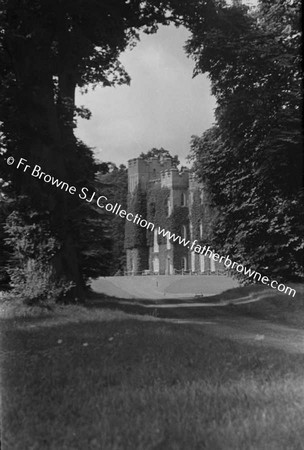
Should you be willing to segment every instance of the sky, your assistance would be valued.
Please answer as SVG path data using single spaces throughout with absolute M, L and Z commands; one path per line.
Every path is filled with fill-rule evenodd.
M 200 135 L 214 123 L 215 100 L 210 93 L 210 83 L 206 76 L 202 75 L 192 78 L 194 62 L 186 56 L 183 47 L 189 35 L 184 27 L 162 26 L 155 35 L 142 35 L 141 40 L 133 50 L 127 50 L 120 58 L 131 78 L 131 86 L 99 87 L 83 95 L 78 92 L 76 98 L 77 106 L 83 105 L 91 110 L 92 116 L 90 120 L 78 119 L 77 136 L 93 149 L 98 160 L 120 164 L 126 164 L 129 159 L 138 157 L 141 152 L 145 152 L 154 147 L 162 147 L 170 151 L 172 155 L 178 154 L 182 164 L 190 165 L 185 160 L 190 150 L 190 141 L 192 134 Z

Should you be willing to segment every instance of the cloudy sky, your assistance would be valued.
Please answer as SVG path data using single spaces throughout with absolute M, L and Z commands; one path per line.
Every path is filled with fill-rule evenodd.
M 78 105 L 84 105 L 92 111 L 92 118 L 88 121 L 79 118 L 77 134 L 87 145 L 94 147 L 97 158 L 104 161 L 112 161 L 117 164 L 126 163 L 128 159 L 137 157 L 142 151 L 146 152 L 153 147 L 163 147 L 167 149 L 173 154 L 178 154 L 183 164 L 189 152 L 189 142 L 192 134 L 200 134 L 212 125 L 214 120 L 213 113 L 215 106 L 215 100 L 210 94 L 210 85 L 207 77 L 200 75 L 192 80 L 193 61 L 187 58 L 183 49 L 188 33 L 183 27 L 178 29 L 171 27 L 161 27 L 156 35 L 143 35 L 140 42 L 132 51 L 128 51 L 121 56 L 121 60 L 131 77 L 131 85 L 112 88 L 98 88 L 84 95 L 78 94 L 76 100 Z

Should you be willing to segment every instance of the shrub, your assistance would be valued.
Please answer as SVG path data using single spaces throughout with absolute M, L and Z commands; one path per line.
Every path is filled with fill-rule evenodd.
M 49 303 L 62 300 L 73 286 L 73 284 L 63 279 L 57 280 L 53 267 L 52 260 L 56 254 L 60 249 L 60 244 L 51 234 L 49 230 L 47 220 L 41 220 L 37 213 L 33 212 L 25 214 L 15 211 L 8 216 L 6 221 L 5 230 L 7 235 L 6 242 L 12 249 L 12 255 L 9 266 L 7 270 L 10 276 L 12 289 L 11 294 L 12 297 L 22 298 L 26 304 Z

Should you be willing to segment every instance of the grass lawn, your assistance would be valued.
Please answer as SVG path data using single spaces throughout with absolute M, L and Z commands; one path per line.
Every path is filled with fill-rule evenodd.
M 115 312 L 91 310 L 79 318 L 78 322 L 43 319 L 2 319 L 1 368 L 3 450 L 81 449 L 112 450 L 228 449 L 235 450 L 258 449 L 273 450 L 304 449 L 304 357 L 257 346 L 249 346 L 204 335 L 202 327 L 192 325 L 181 326 L 143 317 L 134 317 Z
M 295 298 L 259 284 L 230 289 L 214 296 L 188 299 L 155 300 L 139 299 L 134 300 L 134 305 L 132 300 L 123 300 L 107 297 L 102 298 L 99 294 L 92 294 L 87 306 L 115 309 L 130 313 L 139 314 L 150 314 L 162 318 L 191 319 L 189 318 L 202 319 L 211 319 L 220 317 L 239 316 L 241 321 L 243 317 L 267 320 L 274 323 L 279 323 L 303 329 L 304 325 L 304 284 L 290 284 L 297 292 Z M 259 300 L 241 304 L 232 304 L 236 300 Z M 176 307 L 166 308 L 157 308 L 161 304 L 176 305 Z M 189 305 L 187 309 L 179 306 L 185 303 Z M 204 307 L 195 307 L 197 303 L 205 304 Z M 216 304 L 220 306 L 208 306 L 209 303 Z M 151 305 L 153 308 L 145 308 L 146 305 Z

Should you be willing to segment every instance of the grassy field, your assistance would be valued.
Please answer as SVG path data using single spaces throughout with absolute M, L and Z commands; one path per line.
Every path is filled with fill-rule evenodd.
M 93 289 L 100 294 L 115 296 L 119 298 L 124 298 L 135 299 L 142 298 L 150 299 L 175 298 L 181 296 L 186 296 L 198 294 L 213 295 L 238 286 L 238 282 L 230 277 L 226 276 L 210 275 L 152 275 L 150 276 L 129 276 L 101 277 L 92 281 L 91 285 Z
M 11 319 L 1 320 L 1 368 L 3 450 L 40 450 L 44 449 L 119 450 L 228 449 L 235 450 L 258 449 L 273 450 L 304 449 L 304 357 L 270 349 L 240 344 L 205 335 L 201 327 L 193 325 L 180 326 L 159 321 L 153 318 L 128 316 L 121 312 L 101 311 L 78 312 L 76 307 L 73 320 L 51 318 Z
M 134 301 L 127 300 L 127 301 L 113 298 L 101 297 L 97 294 L 93 295 L 87 306 L 106 308 L 137 314 L 152 314 L 160 318 L 191 319 L 203 319 L 236 316 L 250 318 L 266 320 L 275 323 L 298 327 L 303 329 L 304 325 L 304 284 L 291 284 L 297 291 L 296 297 L 290 297 L 275 290 L 259 284 L 230 289 L 219 294 L 208 297 L 197 298 L 196 296 L 191 299 L 152 300 L 142 299 Z M 232 304 L 236 300 L 247 300 L 257 300 L 249 303 L 239 304 Z M 161 304 L 176 305 L 176 307 L 164 308 L 157 308 Z M 202 307 L 191 306 L 189 305 L 201 303 L 206 306 Z M 190 307 L 185 308 L 178 306 L 186 302 Z M 209 303 L 219 304 L 219 306 L 208 306 Z M 151 308 L 146 308 L 147 305 L 154 306 Z M 223 306 L 224 303 L 228 303 L 227 305 Z

